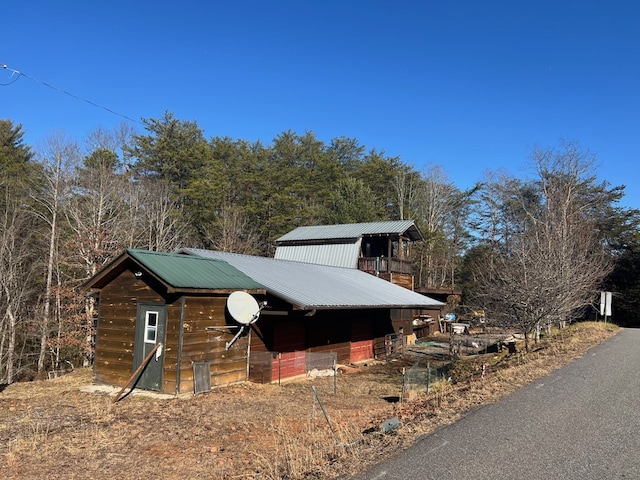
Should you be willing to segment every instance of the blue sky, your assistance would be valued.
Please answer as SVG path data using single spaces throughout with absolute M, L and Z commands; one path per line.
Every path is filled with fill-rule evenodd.
M 312 131 L 324 142 L 342 136 L 356 138 L 365 146 L 383 151 L 419 168 L 440 164 L 454 184 L 464 190 L 482 179 L 486 170 L 505 170 L 524 179 L 532 148 L 557 148 L 561 139 L 575 141 L 598 157 L 598 177 L 615 185 L 627 185 L 623 206 L 640 207 L 640 3 L 632 1 L 477 1 L 246 0 L 223 1 L 13 1 L 4 4 L 0 63 L 10 67 L 0 71 L 0 117 L 22 124 L 27 142 L 38 149 L 51 134 L 62 131 L 81 141 L 97 127 L 112 129 L 127 119 L 159 118 L 168 110 L 181 120 L 196 120 L 207 137 L 226 136 L 269 144 L 278 133 Z M 66 94 L 62 90 L 118 113 L 114 114 Z M 10 69 L 18 70 L 31 78 L 12 76 Z

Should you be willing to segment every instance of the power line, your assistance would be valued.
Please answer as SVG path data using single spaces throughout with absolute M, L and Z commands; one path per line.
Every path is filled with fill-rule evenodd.
M 16 82 L 21 76 L 29 79 L 37 83 L 39 83 L 53 90 L 60 92 L 78 100 L 82 101 L 92 106 L 106 111 L 112 114 L 123 118 L 134 123 L 142 125 L 140 121 L 130 118 L 130 117 L 98 104 L 80 96 L 71 93 L 65 90 L 33 77 L 15 69 L 9 67 L 5 64 L 0 64 L 2 68 L 11 72 L 11 76 L 13 79 L 7 83 L 0 83 L 0 86 L 9 86 Z

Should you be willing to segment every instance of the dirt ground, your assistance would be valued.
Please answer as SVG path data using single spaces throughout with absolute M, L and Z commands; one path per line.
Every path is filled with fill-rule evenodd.
M 410 356 L 345 369 L 338 377 L 306 378 L 278 385 L 239 384 L 216 389 L 205 394 L 166 398 L 130 394 L 114 405 L 112 394 L 80 391 L 92 380 L 91 370 L 79 370 L 54 380 L 14 384 L 5 387 L 0 394 L 0 471 L 5 479 L 129 479 L 150 477 L 166 479 L 315 479 L 348 478 L 415 442 L 418 437 L 457 419 L 476 406 L 490 403 L 582 355 L 587 349 L 616 332 L 615 327 L 599 323 L 584 323 L 553 333 L 527 353 L 490 353 L 465 357 L 447 371 L 444 381 L 433 378 L 428 388 L 409 389 L 406 372 L 420 360 L 421 364 L 431 361 L 425 353 L 413 351 Z M 440 366 L 434 358 L 432 366 Z

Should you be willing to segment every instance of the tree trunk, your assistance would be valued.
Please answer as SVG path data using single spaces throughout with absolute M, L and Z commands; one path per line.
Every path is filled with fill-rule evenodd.
M 9 321 L 8 326 L 8 342 L 6 358 L 6 383 L 10 385 L 13 381 L 14 371 L 14 360 L 16 340 L 16 326 L 17 322 L 14 314 L 10 306 L 8 306 L 5 314 Z M 10 298 L 8 290 L 5 287 L 5 293 L 7 294 L 7 298 Z

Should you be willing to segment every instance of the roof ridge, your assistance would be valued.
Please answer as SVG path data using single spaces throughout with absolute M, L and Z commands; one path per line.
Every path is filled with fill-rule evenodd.
M 129 253 L 150 254 L 160 256 L 172 257 L 177 258 L 189 258 L 193 260 L 200 260 L 218 262 L 224 262 L 224 260 L 214 258 L 206 257 L 202 257 L 191 255 L 187 255 L 181 254 L 177 252 L 163 252 L 152 250 L 150 250 L 129 248 L 125 250 Z
M 402 220 L 385 220 L 370 222 L 361 222 L 345 223 L 322 225 L 302 225 L 295 228 L 325 228 L 345 226 L 370 225 L 392 223 L 403 223 L 410 222 L 415 223 L 415 220 L 411 219 L 406 219 Z
M 180 250 L 190 250 L 195 252 L 199 251 L 204 252 L 210 252 L 224 256 L 233 256 L 253 259 L 257 259 L 279 263 L 289 263 L 299 265 L 306 265 L 312 268 L 322 268 L 354 270 L 353 268 L 333 265 L 328 265 L 317 263 L 313 263 L 286 259 L 282 259 L 271 257 L 243 254 L 232 252 L 228 252 L 198 248 L 187 248 L 189 247 Z M 218 261 L 226 261 L 223 259 L 219 258 Z M 197 258 L 203 258 L 202 256 Z M 215 258 L 207 257 L 211 259 Z

